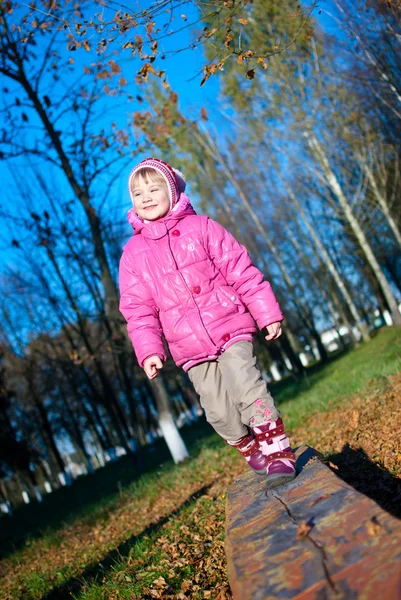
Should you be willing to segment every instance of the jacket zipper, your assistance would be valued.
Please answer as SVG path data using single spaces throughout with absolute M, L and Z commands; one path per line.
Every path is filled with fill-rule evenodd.
M 218 353 L 218 348 L 210 337 L 202 320 L 200 310 L 195 301 L 191 292 L 191 291 L 178 267 L 176 260 L 171 248 L 170 236 L 168 231 L 167 235 L 168 239 L 168 242 L 170 253 L 174 262 L 174 264 L 185 286 L 190 294 L 191 299 L 198 313 L 199 320 L 207 339 L 209 340 L 213 347 Z

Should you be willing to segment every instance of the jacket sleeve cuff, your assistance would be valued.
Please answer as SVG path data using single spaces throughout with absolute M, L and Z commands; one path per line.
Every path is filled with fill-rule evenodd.
M 270 316 L 263 319 L 259 319 L 257 322 L 258 327 L 261 331 L 269 325 L 273 323 L 280 322 L 284 321 L 284 317 L 282 313 L 281 312 L 274 315 Z
M 156 353 L 147 354 L 140 362 L 139 360 L 140 367 L 143 368 L 144 363 L 146 359 L 152 356 L 158 356 L 162 362 L 163 364 L 166 360 L 166 356 L 156 352 Z

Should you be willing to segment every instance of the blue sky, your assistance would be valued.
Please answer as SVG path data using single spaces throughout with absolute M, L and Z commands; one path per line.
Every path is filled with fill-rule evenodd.
M 200 106 L 205 106 L 211 113 L 218 91 L 218 78 L 212 78 L 205 87 L 200 88 L 201 71 L 204 63 L 201 50 L 189 50 L 171 55 L 172 51 L 190 45 L 191 35 L 189 28 L 181 32 L 166 38 L 159 43 L 159 49 L 166 54 L 167 60 L 158 62 L 158 69 L 166 69 L 172 89 L 178 92 L 181 106 L 186 113 L 199 114 Z M 6 190 L 2 197 L 1 204 L 5 207 L 14 208 L 19 194 L 15 186 L 9 168 L 10 163 L 20 173 L 26 169 L 26 159 L 20 158 L 9 163 L 0 162 L 0 178 Z M 126 104 L 126 111 L 121 105 L 117 112 L 112 109 L 114 100 L 104 96 L 104 106 L 113 111 L 99 121 L 99 128 L 110 129 L 110 123 L 114 120 L 123 126 L 126 121 L 126 112 L 144 108 L 137 103 Z M 129 84 L 133 81 L 140 64 L 138 60 L 129 60 L 129 50 L 119 52 L 115 59 L 121 64 L 125 76 Z M 74 73 L 83 71 L 84 65 L 98 60 L 93 47 L 89 53 L 82 49 L 68 54 L 76 62 L 71 69 L 75 69 Z M 123 199 L 124 211 L 128 208 L 129 199 L 126 190 L 126 183 L 127 173 L 124 173 L 113 188 L 112 195 Z M 184 9 L 189 22 L 195 19 L 194 11 L 190 4 L 178 13 L 172 24 L 172 30 L 186 23 L 180 16 Z M 7 249 L 10 231 L 8 226 L 0 228 L 0 256 L 7 260 L 7 255 L 3 253 Z M 9 94 L 3 94 L 3 103 L 9 101 L 16 86 L 11 82 L 2 78 L 2 88 L 6 87 L 11 90 Z M 133 96 L 143 91 L 132 84 L 128 86 Z M 65 70 L 63 76 L 72 80 L 73 74 Z M 15 95 L 21 98 L 22 94 L 18 89 Z M 34 120 L 29 112 L 30 123 Z M 38 57 L 42 53 L 39 45 Z M 119 49 L 122 42 L 118 39 Z M 65 49 L 65 42 L 61 47 Z
M 219 76 L 212 76 L 201 88 L 202 68 L 205 63 L 201 49 L 193 50 L 189 49 L 177 54 L 171 52 L 189 45 L 191 38 L 191 30 L 186 28 L 183 32 L 165 38 L 159 44 L 159 49 L 165 52 L 167 57 L 165 61 L 159 61 L 156 68 L 165 68 L 170 86 L 178 93 L 180 106 L 184 114 L 193 118 L 199 115 L 201 107 L 206 108 L 209 120 L 217 126 L 224 129 L 224 121 L 218 108 L 219 86 Z M 3 195 L 1 205 L 12 207 L 19 203 L 18 192 L 15 188 L 6 163 L 0 163 L 0 176 L 3 186 L 6 191 Z M 128 167 L 113 187 L 110 199 L 111 206 L 121 203 L 121 219 L 129 206 L 129 199 L 126 187 L 127 176 L 130 169 Z M 332 19 L 326 14 L 325 9 L 332 10 L 329 2 L 322 2 L 320 13 L 317 9 L 314 14 L 315 19 L 329 33 L 338 35 L 338 30 Z M 10 231 L 8 226 L 3 225 L 0 230 L 0 261 L 8 262 L 13 255 L 7 252 Z M 192 3 L 188 3 L 186 7 L 178 11 L 172 25 L 173 29 L 185 23 L 180 15 L 184 13 L 188 19 L 187 24 L 196 17 Z M 94 51 L 88 53 L 81 50 L 70 54 L 75 60 L 77 68 L 82 69 L 86 61 L 92 61 L 96 59 Z M 132 81 L 139 63 L 123 61 L 122 65 L 128 81 Z M 104 120 L 99 122 L 99 127 L 109 128 L 113 116 L 107 115 Z M 23 158 L 13 162 L 18 165 L 19 173 L 23 173 L 25 165 Z M 126 118 L 124 108 L 120 108 L 117 117 L 123 122 Z M 143 107 L 131 105 L 127 109 L 131 110 Z M 190 174 L 186 174 L 189 184 L 190 192 Z M 1 86 L 11 87 L 8 81 Z M 124 56 L 124 52 L 117 56 L 117 60 Z M 130 229 L 127 225 L 127 235 L 131 234 Z M 69 189 L 65 193 L 70 195 Z

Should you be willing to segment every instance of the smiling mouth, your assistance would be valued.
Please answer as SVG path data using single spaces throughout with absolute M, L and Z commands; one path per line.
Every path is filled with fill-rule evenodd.
M 143 207 L 144 211 L 145 210 L 151 209 L 157 207 L 157 205 L 151 205 L 149 206 Z

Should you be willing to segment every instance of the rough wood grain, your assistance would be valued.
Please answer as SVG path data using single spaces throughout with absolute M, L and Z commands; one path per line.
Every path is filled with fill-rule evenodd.
M 297 464 L 300 472 L 295 481 L 266 493 L 264 478 L 248 470 L 230 488 L 227 499 L 226 538 L 226 551 L 230 583 L 235 600 L 295 599 L 300 600 L 354 600 L 401 600 L 401 522 L 384 511 L 373 501 L 355 490 L 340 479 L 319 460 L 311 448 L 304 446 L 297 450 Z

